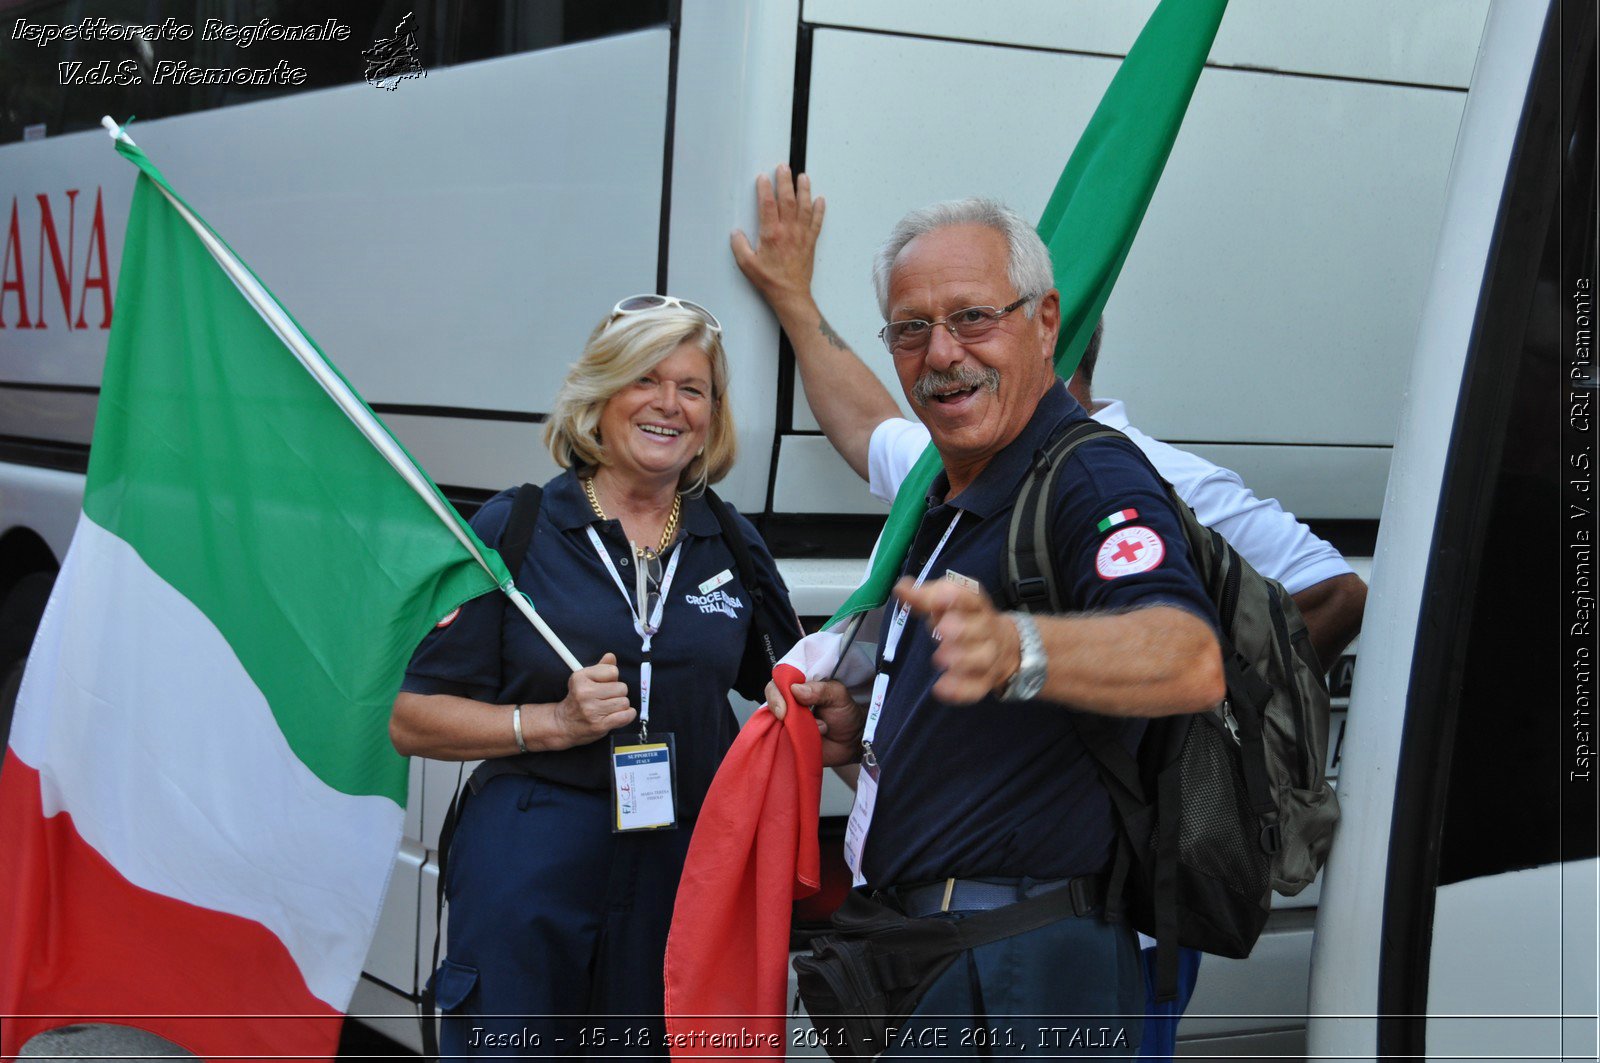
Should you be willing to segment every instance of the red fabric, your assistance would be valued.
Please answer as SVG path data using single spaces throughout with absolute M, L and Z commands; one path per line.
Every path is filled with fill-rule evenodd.
M 764 706 L 746 724 L 718 771 L 699 816 L 680 884 L 665 957 L 666 1019 L 669 1046 L 675 1057 L 783 1058 L 786 1053 L 786 998 L 792 902 L 819 889 L 818 815 L 821 781 L 821 744 L 814 718 L 790 698 L 789 687 L 805 678 L 797 668 L 780 663 L 773 675 L 790 708 L 782 723 Z
M 132 885 L 80 837 L 68 813 L 44 817 L 39 773 L 8 749 L 0 773 L 0 850 L 6 862 L 0 888 L 0 1058 L 13 1058 L 28 1039 L 45 1030 L 80 1022 L 113 1022 L 153 1032 L 204 1058 L 296 1056 L 327 1059 L 335 1056 L 343 1015 L 311 994 L 290 954 L 272 933 L 255 921 L 190 905 Z

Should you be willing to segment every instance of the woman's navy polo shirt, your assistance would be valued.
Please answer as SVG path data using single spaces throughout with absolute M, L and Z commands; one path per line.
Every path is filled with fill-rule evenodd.
M 954 877 L 1062 878 L 1099 872 L 1109 864 L 1114 838 L 1110 798 L 1063 705 L 1040 701 L 1010 704 L 990 697 L 971 705 L 947 705 L 932 698 L 934 643 L 923 622 L 913 616 L 905 629 L 874 744 L 880 767 L 879 794 L 863 853 L 865 878 L 874 889 Z M 1165 492 L 1131 441 L 1115 437 L 1081 444 L 1062 466 L 1050 502 L 1054 517 L 1048 540 L 1063 600 L 1071 611 L 1109 611 L 1161 604 L 1176 605 L 1216 624 L 1213 607 L 1193 570 L 1182 530 Z M 954 501 L 943 502 L 949 483 L 942 474 L 933 485 L 928 509 L 906 562 L 905 574 L 918 574 L 959 510 L 962 517 L 927 578 L 934 580 L 950 570 L 980 582 L 993 599 L 1003 585 L 1007 534 L 1012 507 L 1031 465 L 1057 430 L 1088 415 L 1059 383 L 1045 395 L 1027 426 Z M 1151 534 L 1159 538 L 1165 555 L 1148 570 L 1105 578 L 1130 564 L 1098 561 L 1133 541 L 1128 553 L 1144 554 Z M 1128 720 L 1122 738 L 1131 751 L 1144 731 L 1143 720 Z M 1101 532 L 1098 523 L 1130 510 L 1138 515 Z
M 705 499 L 684 497 L 679 562 L 652 646 L 651 732 L 675 734 L 680 817 L 693 818 L 739 726 L 726 697 L 731 688 L 758 702 L 771 671 L 763 648 L 749 637 L 755 604 Z M 629 608 L 584 529 L 594 524 L 627 586 L 634 580 L 632 552 L 618 521 L 597 518 L 575 473 L 570 470 L 546 484 L 529 550 L 515 579 L 540 614 L 584 665 L 596 664 L 606 651 L 614 653 L 632 705 L 638 709 L 640 643 Z M 413 656 L 401 689 L 420 694 L 451 694 L 496 704 L 557 702 L 566 696 L 569 669 L 504 595 L 493 592 L 466 603 L 452 622 L 428 634 Z M 605 789 L 607 740 L 603 738 L 578 748 L 529 754 L 523 762 L 534 774 L 571 785 Z M 489 547 L 498 544 L 510 514 L 514 491 L 505 491 L 487 501 L 470 523 Z M 735 512 L 761 580 L 770 588 L 784 589 L 774 563 L 753 525 Z M 727 573 L 729 580 L 703 591 L 700 585 Z M 636 722 L 620 730 L 619 735 L 637 735 Z

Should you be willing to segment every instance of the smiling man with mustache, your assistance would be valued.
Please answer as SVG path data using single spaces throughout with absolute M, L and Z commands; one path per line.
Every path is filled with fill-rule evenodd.
M 1160 484 L 1134 445 L 1121 437 L 1084 442 L 1062 465 L 1049 499 L 1049 545 L 1066 611 L 1058 615 L 1002 613 L 991 602 L 1005 588 L 1006 533 L 1017 492 L 1052 439 L 1088 416 L 1053 372 L 1060 308 L 1048 251 L 1021 217 L 992 200 L 967 199 L 914 211 L 899 223 L 878 255 L 873 276 L 886 325 L 880 333 L 902 387 L 944 462 L 900 581 L 880 652 L 872 704 L 862 707 L 835 681 L 796 685 L 796 697 L 819 715 L 827 764 L 864 764 L 846 845 L 858 886 L 915 918 L 958 918 L 1059 889 L 1071 891 L 1073 913 L 1051 924 L 968 950 L 930 984 L 905 1028 L 945 1031 L 954 1055 L 974 1054 L 967 1016 L 1012 1032 L 1008 1042 L 984 1046 L 988 1054 L 1008 1054 L 1071 1015 L 1116 1027 L 1094 1047 L 1099 1056 L 1136 1050 L 1144 995 L 1135 936 L 1126 925 L 1106 921 L 1103 905 L 1115 838 L 1110 799 L 1070 717 L 1078 711 L 1120 718 L 1122 742 L 1135 749 L 1147 717 L 1206 710 L 1224 695 L 1213 609 L 1191 566 L 1180 525 Z M 918 1034 L 901 1044 L 930 1043 Z
M 918 406 L 925 406 L 945 392 L 979 389 L 992 394 L 999 390 L 999 372 L 991 367 L 978 368 L 958 365 L 946 370 L 930 370 L 917 379 L 910 393 L 913 400 Z

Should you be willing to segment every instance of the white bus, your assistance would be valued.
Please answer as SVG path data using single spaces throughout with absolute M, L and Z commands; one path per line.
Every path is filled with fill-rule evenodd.
M 101 45 L 18 38 L 16 24 L 145 23 L 145 5 L 77 0 L 0 2 L 0 732 L 44 598 L 77 516 L 133 173 L 97 130 L 100 114 L 137 115 L 133 135 L 294 313 L 464 513 L 502 487 L 555 473 L 538 437 L 565 368 L 619 294 L 669 290 L 712 306 L 727 328 L 742 457 L 722 492 L 762 527 L 806 616 L 826 617 L 853 585 L 884 513 L 827 445 L 806 407 L 785 341 L 726 250 L 732 227 L 755 233 L 753 176 L 783 160 L 809 171 L 830 205 L 816 270 L 819 299 L 836 327 L 899 393 L 871 339 L 879 324 L 867 277 L 871 250 L 907 207 L 981 191 L 1034 215 L 1155 0 L 536 0 L 365 2 L 340 5 L 345 42 L 131 41 Z M 1401 554 L 1375 570 L 1365 645 L 1422 655 L 1417 582 L 1430 557 L 1452 559 L 1454 538 L 1395 542 L 1390 512 L 1409 502 L 1433 530 L 1439 502 L 1390 477 L 1418 332 L 1457 227 L 1494 221 L 1500 197 L 1488 177 L 1464 207 L 1449 180 L 1464 116 L 1492 97 L 1520 114 L 1535 50 L 1488 63 L 1501 37 L 1538 38 L 1547 14 L 1540 0 L 1339 0 L 1233 0 L 1158 192 L 1110 304 L 1096 390 L 1125 398 L 1142 429 L 1235 469 L 1338 546 L 1365 575 L 1378 542 Z M 1401 901 L 1324 912 L 1314 999 L 1309 975 L 1321 884 L 1278 905 L 1249 961 L 1208 960 L 1181 1036 L 1187 1053 L 1300 1055 L 1310 1010 L 1397 1016 L 1341 1027 L 1368 1057 L 1406 1015 L 1428 1012 L 1426 931 L 1377 996 L 1334 992 L 1324 974 L 1397 941 Z M 434 939 L 435 839 L 459 766 L 415 760 L 404 847 L 353 1012 L 413 1017 Z M 1411 824 L 1392 770 L 1368 766 L 1333 858 L 1347 897 L 1384 866 L 1413 889 L 1437 871 L 1442 768 L 1413 751 L 1400 776 L 1432 796 L 1429 815 Z M 1333 774 L 1361 735 L 1411 733 L 1401 665 L 1355 685 L 1361 724 L 1342 740 L 1354 658 L 1337 664 Z M 410 13 L 425 74 L 380 90 L 365 82 L 360 52 Z M 305 70 L 299 86 L 153 85 L 160 62 Z M 326 5 L 206 0 L 185 23 L 322 23 Z M 61 84 L 63 62 L 98 63 L 147 73 L 140 85 Z M 1592 68 L 1593 3 L 1551 5 L 1549 38 L 1569 51 L 1585 16 Z M 1454 386 L 1409 396 L 1411 414 L 1436 402 L 1435 442 L 1456 416 Z M 823 833 L 838 834 L 849 798 L 830 783 Z M 1375 864 L 1369 845 L 1414 846 L 1424 859 Z M 1593 183 L 1593 137 L 1577 150 L 1578 179 Z M 1519 123 L 1486 134 L 1508 158 Z M 1553 666 L 1517 660 L 1497 675 L 1543 674 Z M 375 1023 L 415 1046 L 414 1022 Z M 1471 621 L 1470 595 L 1439 616 Z M 1569 867 L 1539 849 L 1540 866 Z

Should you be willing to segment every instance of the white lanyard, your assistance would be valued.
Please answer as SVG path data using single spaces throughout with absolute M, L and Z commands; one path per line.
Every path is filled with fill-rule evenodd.
M 863 731 L 862 769 L 858 779 L 855 797 L 847 824 L 843 844 L 845 859 L 852 873 L 852 883 L 856 886 L 864 885 L 863 852 L 875 806 L 879 768 L 872 744 L 884 706 L 890 675 L 880 670 L 875 677 L 871 700 Z M 909 608 L 902 603 L 894 609 L 883 643 L 883 658 L 886 663 L 893 661 L 908 619 Z M 915 586 L 922 586 L 949 540 L 963 511 L 958 509 L 915 580 Z
M 639 695 L 639 717 L 641 738 L 646 738 L 650 708 L 651 672 L 651 645 L 653 637 L 659 630 L 670 587 L 682 552 L 682 542 L 674 547 L 660 586 L 658 602 L 647 622 L 640 614 L 643 603 L 636 604 L 636 595 L 630 595 L 609 553 L 605 548 L 593 525 L 588 525 L 586 530 L 593 546 L 627 604 L 634 621 L 634 628 L 641 640 L 640 686 Z M 635 564 L 641 564 L 643 560 L 635 558 Z
M 863 760 L 870 765 L 876 762 L 871 746 L 881 717 L 890 676 L 881 670 L 875 677 L 871 699 L 863 731 Z M 908 621 L 909 607 L 900 602 L 892 613 L 888 631 L 883 641 L 883 659 L 886 664 L 892 662 Z M 959 508 L 916 578 L 914 586 L 922 586 L 949 540 L 963 512 Z

